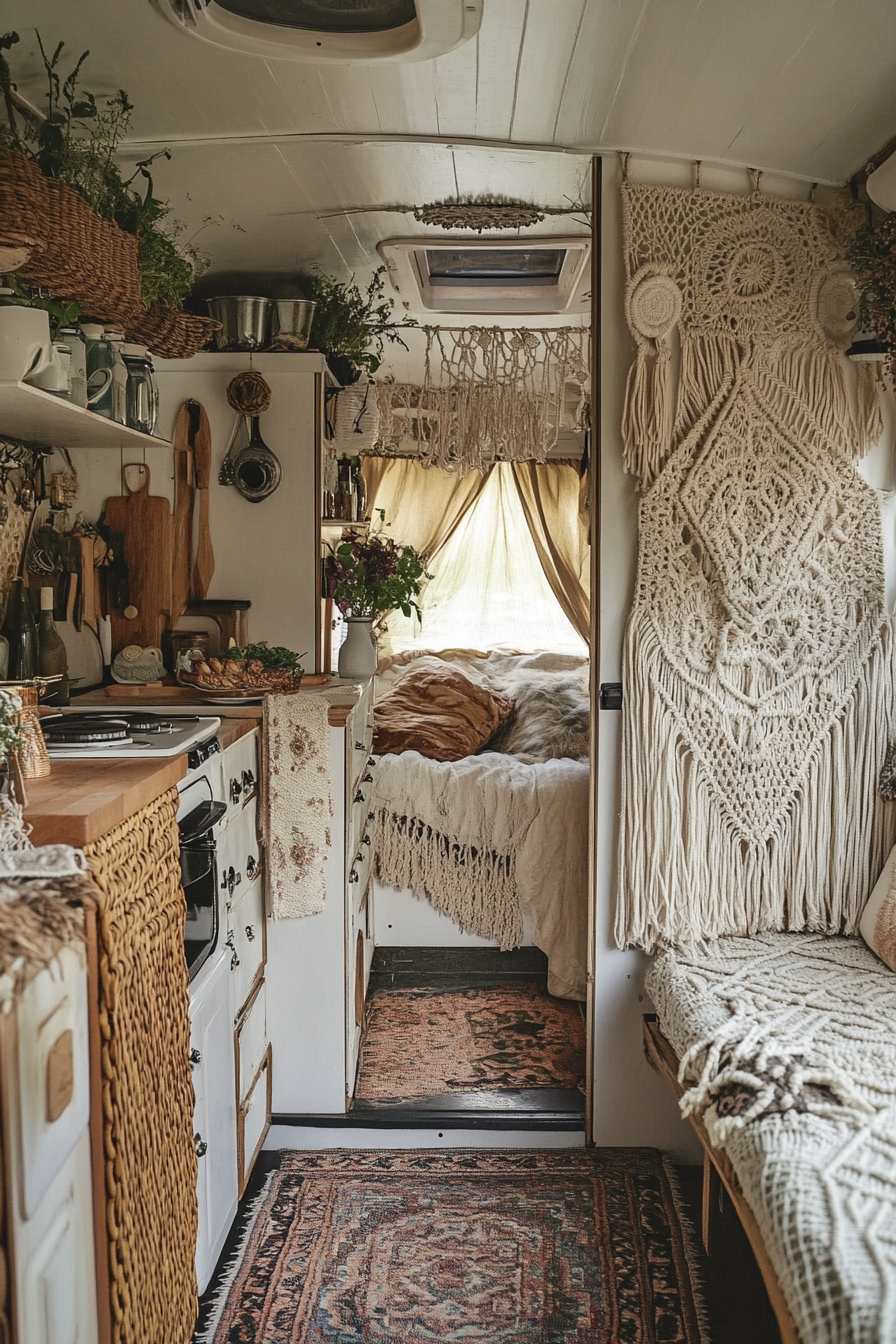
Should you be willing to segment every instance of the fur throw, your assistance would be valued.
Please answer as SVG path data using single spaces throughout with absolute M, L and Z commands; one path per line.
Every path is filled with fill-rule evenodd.
M 590 747 L 590 716 L 588 670 L 586 666 L 574 671 L 550 671 L 526 669 L 491 679 L 496 689 L 511 697 L 516 707 L 508 721 L 489 742 L 487 749 L 513 755 L 530 764 L 564 758 L 588 760 Z

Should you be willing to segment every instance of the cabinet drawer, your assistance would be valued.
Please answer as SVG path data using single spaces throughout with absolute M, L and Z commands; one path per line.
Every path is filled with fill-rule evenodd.
M 243 887 L 231 910 L 229 936 L 231 948 L 232 986 L 233 991 L 231 1001 L 235 1018 L 241 1013 L 251 990 L 257 974 L 265 959 L 265 933 L 263 907 L 263 882 L 258 878 L 247 887 Z
M 257 812 L 256 803 L 252 801 L 240 811 L 232 816 L 219 837 L 217 859 L 221 887 L 229 887 L 228 899 L 233 903 L 239 901 L 243 891 L 257 876 L 260 870 L 260 846 L 256 827 Z
M 267 1032 L 265 983 L 262 979 L 251 999 L 237 1030 L 237 1075 L 238 1097 L 241 1102 L 246 1099 L 266 1055 L 268 1044 Z
M 239 1108 L 238 1119 L 238 1146 L 240 1195 L 242 1195 L 270 1123 L 271 1079 L 271 1051 L 269 1047 L 261 1070 L 249 1094 Z

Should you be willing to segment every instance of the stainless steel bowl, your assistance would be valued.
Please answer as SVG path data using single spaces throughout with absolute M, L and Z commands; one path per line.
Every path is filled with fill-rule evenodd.
M 273 306 L 271 300 L 256 296 L 217 296 L 207 300 L 211 316 L 221 324 L 221 329 L 214 334 L 218 350 L 251 351 L 266 348 L 270 341 Z
M 271 350 L 304 350 L 308 344 L 316 302 L 302 299 L 280 299 L 273 301 L 273 316 Z

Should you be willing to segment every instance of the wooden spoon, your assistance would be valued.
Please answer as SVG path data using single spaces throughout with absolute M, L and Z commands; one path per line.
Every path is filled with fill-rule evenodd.
M 198 424 L 193 440 L 195 468 L 195 483 L 199 501 L 199 520 L 197 544 L 192 574 L 191 597 L 193 601 L 205 599 L 214 573 L 215 561 L 209 526 L 209 492 L 211 465 L 211 440 L 209 422 L 204 408 L 198 402 Z

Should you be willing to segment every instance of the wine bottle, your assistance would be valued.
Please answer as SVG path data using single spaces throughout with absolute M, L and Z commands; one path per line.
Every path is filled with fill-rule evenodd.
M 43 704 L 68 705 L 70 701 L 67 654 L 65 645 L 56 628 L 53 616 L 54 589 L 46 585 L 40 589 L 41 606 L 38 636 L 39 649 L 38 662 L 40 676 L 54 676 L 62 673 L 62 680 L 49 684 Z
M 28 680 L 38 675 L 38 638 L 29 596 L 21 577 L 17 577 L 12 581 L 2 632 L 9 644 L 8 679 L 12 681 Z

